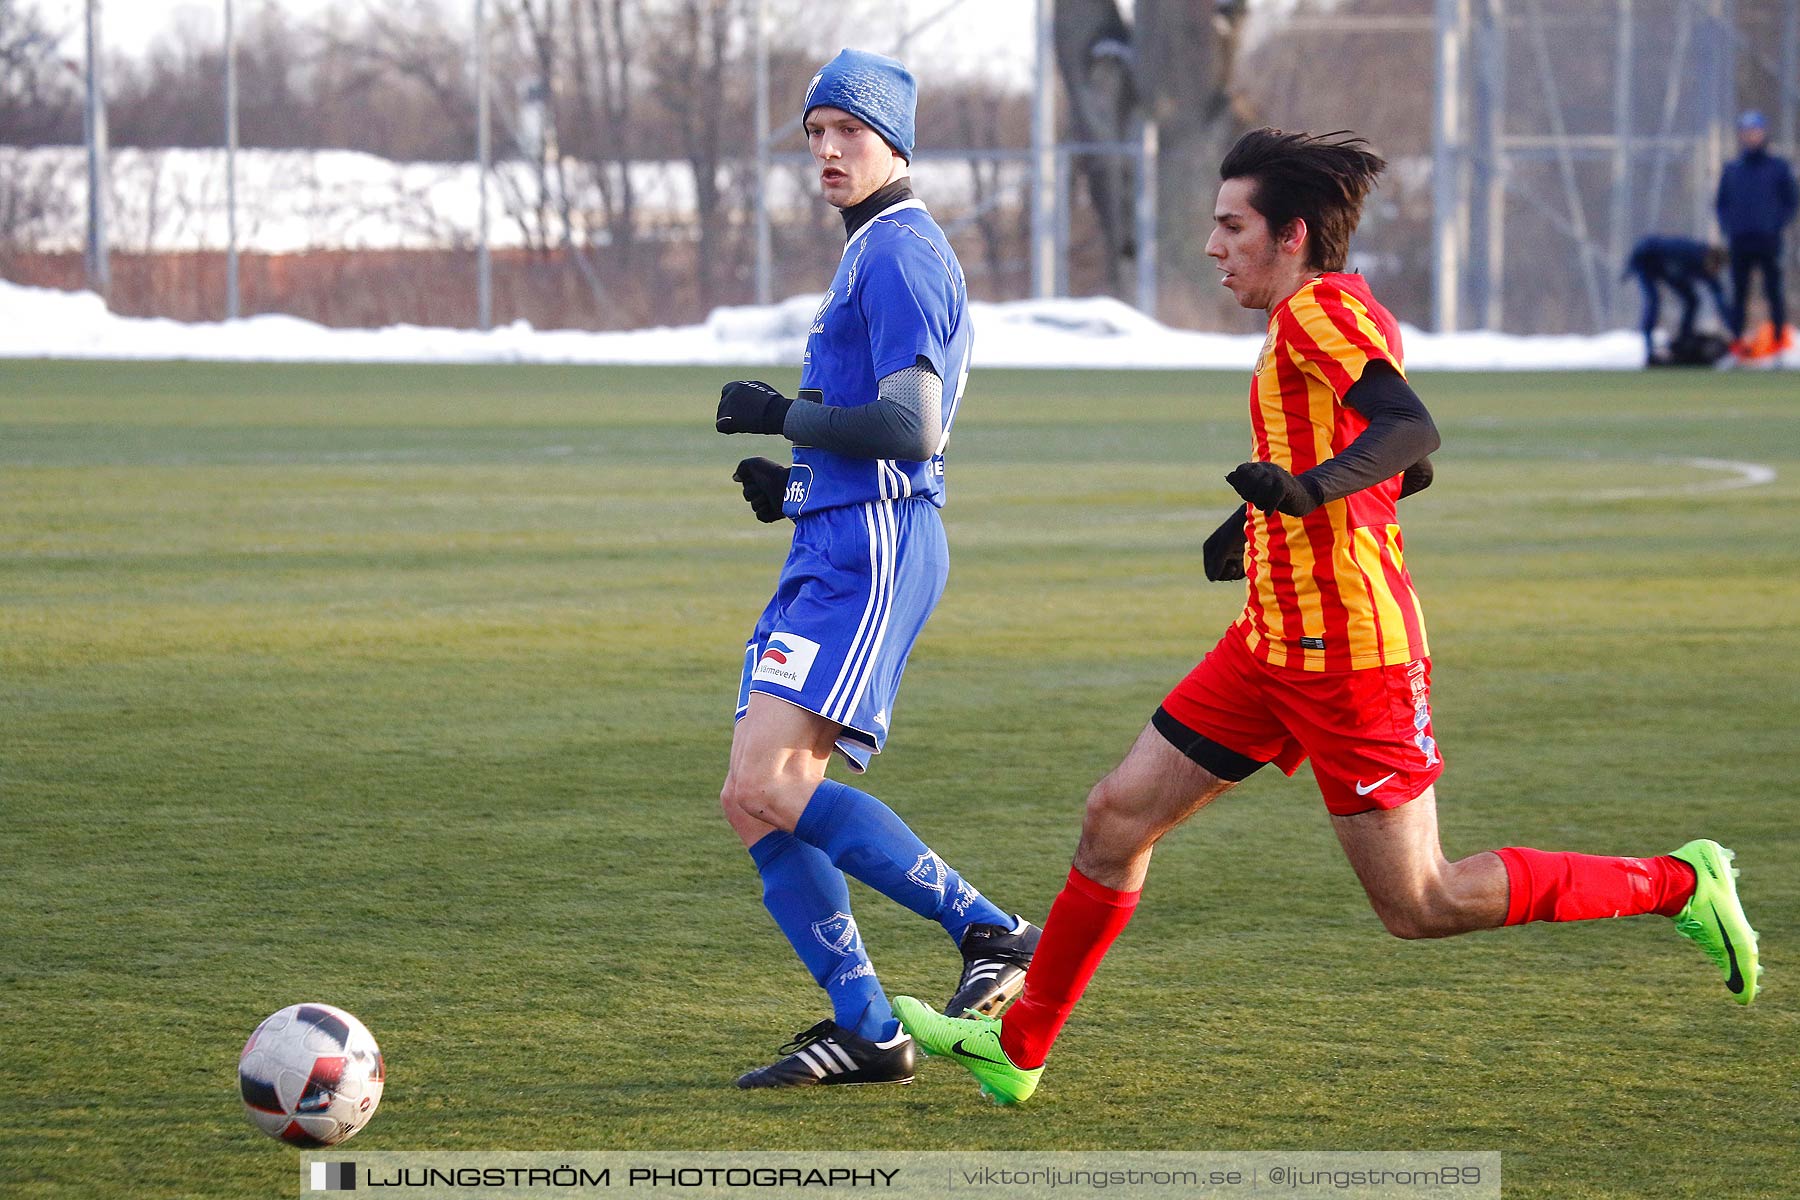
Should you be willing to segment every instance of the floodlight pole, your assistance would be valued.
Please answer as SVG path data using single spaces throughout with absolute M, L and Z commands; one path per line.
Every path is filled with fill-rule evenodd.
M 1500 0 L 1477 0 L 1477 13 L 1472 30 L 1474 83 L 1470 135 L 1472 145 L 1470 199 L 1471 318 L 1483 329 L 1500 330 L 1504 313 L 1506 198 L 1505 128 L 1506 77 L 1505 26 Z
M 492 269 L 489 236 L 489 219 L 488 178 L 491 162 L 490 108 L 490 85 L 488 63 L 488 43 L 485 0 L 475 0 L 474 30 L 477 101 L 477 147 L 478 169 L 478 327 L 485 332 L 492 328 Z
M 1145 117 L 1140 134 L 1139 167 L 1135 205 L 1135 234 L 1137 258 L 1137 308 L 1146 316 L 1155 317 L 1158 300 L 1158 189 L 1157 166 L 1159 151 L 1159 129 L 1154 117 Z
M 1633 74 L 1635 59 L 1633 36 L 1634 17 L 1632 0 L 1616 0 L 1616 37 L 1614 87 L 1614 126 L 1612 168 L 1612 198 L 1608 250 L 1611 264 L 1623 264 L 1627 258 L 1632 211 L 1631 200 L 1634 192 L 1632 169 L 1632 136 Z M 1611 294 L 1610 316 L 1615 323 L 1626 318 L 1626 298 L 1621 288 L 1613 287 Z
M 87 156 L 88 207 L 88 233 L 86 251 L 86 270 L 89 286 L 103 298 L 109 297 L 111 280 L 107 228 L 108 204 L 108 145 L 103 76 L 102 0 L 86 0 L 86 96 L 84 128 Z
M 1055 76 L 1052 34 L 1053 0 L 1036 0 L 1036 47 L 1032 139 L 1032 179 L 1031 256 L 1032 294 L 1034 298 L 1049 298 L 1055 295 L 1057 268 L 1056 256 L 1057 156 L 1055 125 Z
M 236 320 L 240 314 L 240 291 L 237 219 L 236 160 L 239 141 L 237 58 L 233 0 L 224 0 L 226 151 L 227 256 L 226 263 L 226 320 Z
M 755 17 L 754 113 L 756 148 L 754 208 L 755 226 L 755 296 L 758 305 L 772 304 L 772 236 L 769 192 L 771 177 L 770 144 L 768 17 L 768 0 L 758 0 Z
M 1800 151 L 1800 130 L 1796 124 L 1797 96 L 1800 96 L 1800 0 L 1786 0 L 1781 39 L 1782 45 L 1780 60 L 1782 77 L 1779 89 L 1778 102 L 1780 106 L 1779 130 L 1781 139 L 1790 155 Z
M 1440 333 L 1459 329 L 1462 282 L 1462 230 L 1466 215 L 1466 199 L 1462 186 L 1463 137 L 1461 112 L 1463 82 L 1462 33 L 1468 21 L 1468 0 L 1435 0 L 1436 88 L 1433 134 L 1434 216 L 1433 290 L 1434 326 Z

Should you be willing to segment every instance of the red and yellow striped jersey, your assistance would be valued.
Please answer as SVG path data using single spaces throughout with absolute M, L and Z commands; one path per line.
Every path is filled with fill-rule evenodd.
M 1237 625 L 1254 656 L 1273 665 L 1316 671 L 1351 670 L 1408 663 L 1429 654 L 1421 609 L 1404 562 L 1402 536 L 1394 514 L 1402 479 L 1398 476 L 1323 506 L 1302 518 L 1248 508 L 1246 566 L 1248 601 Z M 1381 360 L 1403 371 L 1400 331 L 1394 317 L 1374 299 L 1360 274 L 1328 273 L 1308 283 L 1274 310 L 1250 390 L 1254 460 L 1275 462 L 1296 475 L 1343 451 L 1369 423 L 1342 399 L 1370 361 Z

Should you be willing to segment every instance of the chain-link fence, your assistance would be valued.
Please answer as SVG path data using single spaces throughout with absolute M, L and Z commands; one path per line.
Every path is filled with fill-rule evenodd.
M 243 312 L 282 311 L 342 325 L 478 323 L 483 229 L 491 268 L 491 320 L 548 327 L 613 328 L 692 323 L 714 308 L 817 291 L 840 236 L 836 214 L 819 200 L 797 110 L 811 72 L 845 44 L 901 55 L 920 81 L 915 187 L 954 238 L 976 297 L 1111 293 L 1185 326 L 1239 329 L 1255 322 L 1223 301 L 1204 253 L 1218 155 L 1233 133 L 1253 124 L 1363 132 L 1393 163 L 1353 245 L 1353 261 L 1401 317 L 1416 324 L 1582 333 L 1630 324 L 1636 296 L 1619 279 L 1630 245 L 1647 232 L 1717 237 L 1710 202 L 1739 108 L 1767 110 L 1777 151 L 1795 153 L 1800 0 L 1350 0 L 1249 4 L 1236 0 L 862 0 L 823 6 L 795 0 L 414 0 L 329 9 L 331 22 L 270 3 L 239 14 L 235 54 L 243 146 L 228 177 L 224 138 L 225 52 L 220 25 L 192 22 L 160 46 L 110 56 L 109 301 L 120 311 L 210 320 L 228 311 L 226 259 L 236 237 Z M 74 288 L 89 280 L 87 183 L 73 42 L 19 3 L 0 7 L 0 57 L 11 63 L 0 108 L 0 276 Z M 492 169 L 475 165 L 483 78 L 488 87 Z

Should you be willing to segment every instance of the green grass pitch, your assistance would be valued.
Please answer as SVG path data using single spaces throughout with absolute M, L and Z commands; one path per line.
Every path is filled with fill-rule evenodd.
M 1415 380 L 1445 434 L 1436 487 L 1403 506 L 1410 561 L 1432 632 L 1444 840 L 1452 856 L 1506 844 L 1641 855 L 1707 835 L 1739 849 L 1746 907 L 1763 934 L 1767 990 L 1751 1010 L 1731 1004 L 1712 965 L 1659 918 L 1507 930 L 1432 944 L 1385 936 L 1336 847 L 1309 777 L 1259 776 L 1164 841 L 1138 918 L 1108 960 L 1026 1109 L 993 1111 L 951 1065 L 927 1063 L 915 1087 L 743 1094 L 730 1081 L 825 1011 L 760 905 L 752 868 L 716 809 L 743 642 L 785 550 L 784 530 L 756 525 L 728 477 L 737 458 L 777 444 L 711 432 L 712 398 L 730 370 L 69 364 L 0 364 L 0 1193 L 17 1197 L 289 1195 L 296 1156 L 242 1119 L 233 1070 L 242 1040 L 266 1012 L 308 998 L 346 1006 L 374 1029 L 391 1067 L 386 1099 L 356 1149 L 901 1148 L 1500 1149 L 1510 1197 L 1789 1195 L 1800 1031 L 1787 947 L 1800 926 L 1794 767 L 1800 700 L 1800 401 L 1786 374 L 1427 375 Z M 866 783 L 998 902 L 1040 919 L 1065 874 L 1084 795 L 1242 603 L 1239 586 L 1204 583 L 1198 544 L 1235 503 L 1221 478 L 1248 446 L 1244 374 L 976 372 L 951 451 L 951 587 L 913 657 L 890 743 Z M 943 996 L 958 964 L 943 935 L 857 885 L 858 916 L 889 990 Z M 1775 480 L 1729 489 L 1733 471 L 1698 459 L 1762 464 Z

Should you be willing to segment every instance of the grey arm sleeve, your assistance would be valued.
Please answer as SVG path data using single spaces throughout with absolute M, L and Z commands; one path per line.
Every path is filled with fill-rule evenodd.
M 926 361 L 921 358 L 916 365 L 887 375 L 879 381 L 877 400 L 864 405 L 849 407 L 830 406 L 810 400 L 804 395 L 789 408 L 783 424 L 783 435 L 798 445 L 822 448 L 857 458 L 926 461 L 933 457 L 942 434 L 942 382 Z

